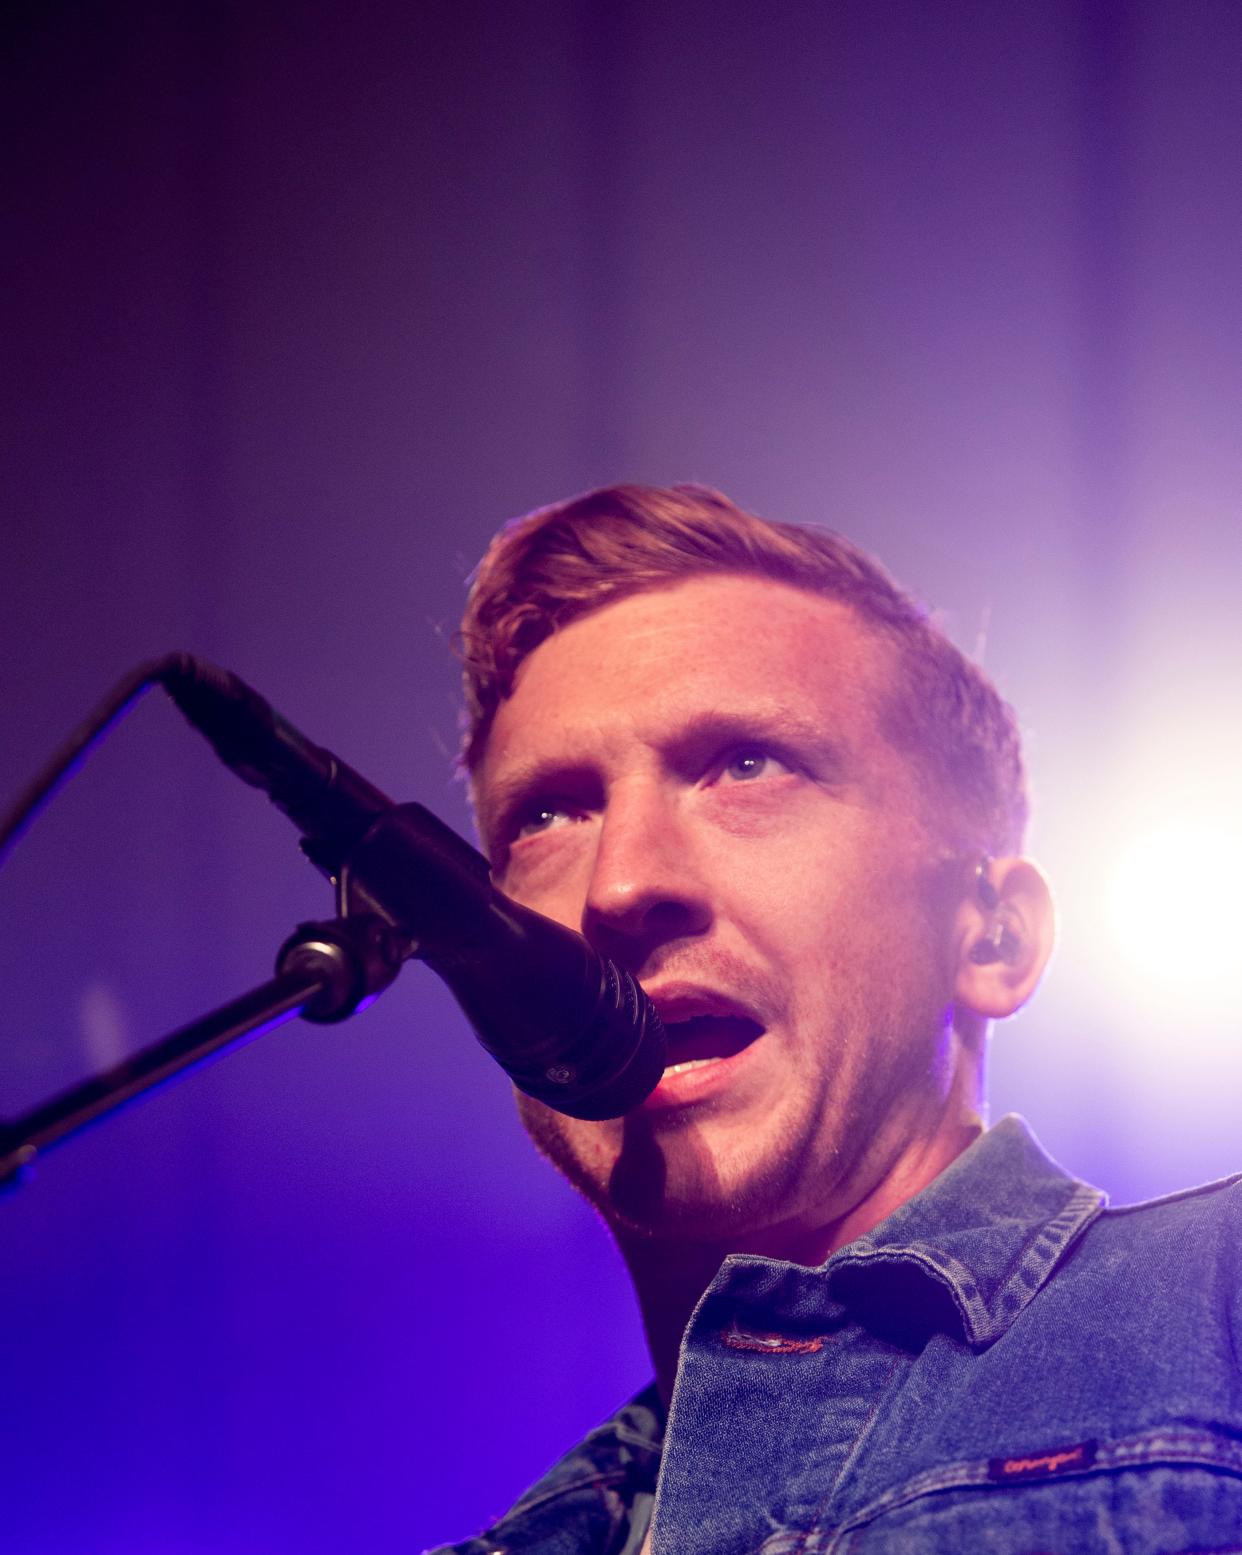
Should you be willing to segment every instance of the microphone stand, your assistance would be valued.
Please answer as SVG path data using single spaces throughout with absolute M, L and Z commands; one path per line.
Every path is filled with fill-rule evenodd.
M 492 884 L 489 861 L 421 805 L 393 802 L 331 753 L 308 740 L 240 679 L 188 654 L 175 653 L 137 667 L 54 755 L 7 813 L 0 813 L 0 859 L 89 749 L 142 691 L 160 682 L 237 777 L 262 790 L 301 832 L 301 850 L 336 888 L 336 919 L 300 925 L 277 955 L 277 977 L 13 1120 L 0 1119 L 0 1191 L 28 1175 L 38 1153 L 200 1061 L 297 1014 L 321 1023 L 345 1019 L 391 984 L 405 959 L 417 954 L 448 984 L 482 1044 L 521 1090 L 571 1117 L 619 1118 L 651 1092 L 663 1072 L 666 1039 L 658 1017 L 631 974 L 595 953 L 581 935 L 504 897 Z
M 336 886 L 336 918 L 300 925 L 277 954 L 277 977 L 13 1121 L 0 1121 L 0 1190 L 27 1176 L 37 1154 L 126 1102 L 229 1046 L 298 1014 L 319 1023 L 341 1022 L 393 983 L 404 961 L 417 955 L 449 985 L 481 1042 L 522 1090 L 575 1117 L 618 1117 L 652 1091 L 663 1070 L 664 1036 L 654 1011 L 640 1016 L 641 991 L 635 981 L 594 955 L 580 935 L 504 898 L 491 884 L 488 861 L 422 806 L 408 802 L 385 809 L 352 845 L 330 836 L 303 836 L 300 849 Z M 476 976 L 493 958 L 499 928 L 512 948 L 504 981 L 476 996 Z M 508 1041 L 502 1054 L 487 1038 L 499 1003 L 504 1003 Z M 539 952 L 515 962 L 512 947 L 529 946 L 537 927 Z M 585 1034 L 601 1030 L 608 1041 L 582 1041 Z
M 343 913 L 335 919 L 301 924 L 279 950 L 276 977 L 172 1033 L 120 1063 L 64 1091 L 12 1121 L 0 1123 L 0 1190 L 12 1188 L 32 1175 L 37 1154 L 192 1066 L 299 1015 L 321 1024 L 344 1020 L 389 986 L 413 948 L 392 926 L 374 912 Z

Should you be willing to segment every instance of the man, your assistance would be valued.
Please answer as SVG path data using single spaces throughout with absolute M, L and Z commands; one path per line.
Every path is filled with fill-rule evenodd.
M 466 754 L 480 831 L 498 884 L 516 900 L 575 928 L 640 979 L 669 1028 L 669 1065 L 653 1096 L 621 1121 L 574 1121 L 520 1096 L 521 1116 L 537 1145 L 604 1214 L 634 1278 L 657 1383 L 568 1456 L 497 1526 L 459 1551 L 684 1555 L 815 1552 L 1242 1549 L 1242 1389 L 1233 1344 L 1242 1327 L 1237 1261 L 1239 1187 L 1226 1184 L 1136 1210 L 1107 1212 L 1100 1194 L 1050 1163 L 1016 1118 L 983 1132 L 983 1069 L 987 1022 L 1014 1013 L 1034 990 L 1052 947 L 1049 890 L 1019 849 L 1027 806 L 1015 722 L 994 690 L 868 557 L 834 535 L 762 522 L 707 489 L 617 487 L 530 515 L 499 536 L 479 570 L 462 628 L 470 722 Z

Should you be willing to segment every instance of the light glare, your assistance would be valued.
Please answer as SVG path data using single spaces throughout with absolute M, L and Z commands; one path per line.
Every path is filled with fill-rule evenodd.
M 1242 922 L 1238 893 L 1242 878 L 1242 827 L 1235 816 L 1214 821 L 1207 816 L 1164 823 L 1136 834 L 1119 856 L 1108 899 L 1109 926 L 1119 952 L 1131 973 L 1150 989 L 1175 993 L 1196 1004 L 1221 1002 L 1238 987 Z

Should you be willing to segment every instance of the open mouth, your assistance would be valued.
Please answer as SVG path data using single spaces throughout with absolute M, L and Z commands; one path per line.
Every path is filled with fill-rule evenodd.
M 763 1034 L 764 1028 L 759 1022 L 741 1015 L 701 1015 L 682 1020 L 665 1021 L 668 1044 L 664 1075 L 686 1073 L 714 1062 L 731 1058 L 742 1052 Z

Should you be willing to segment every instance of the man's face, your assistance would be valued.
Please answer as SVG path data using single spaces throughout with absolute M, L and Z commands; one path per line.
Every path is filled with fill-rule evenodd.
M 499 709 L 475 783 L 479 820 L 500 887 L 514 899 L 582 932 L 599 950 L 636 973 L 670 1029 L 669 1069 L 653 1096 L 622 1121 L 572 1120 L 522 1096 L 522 1116 L 535 1141 L 615 1224 L 660 1235 L 709 1238 L 810 1230 L 844 1214 L 937 1125 L 953 1075 L 948 1023 L 953 967 L 948 928 L 934 902 L 944 859 L 926 825 L 926 782 L 882 732 L 881 711 L 894 656 L 850 608 L 766 578 L 708 575 L 615 602 L 573 622 L 538 646 L 519 669 L 513 694 Z

